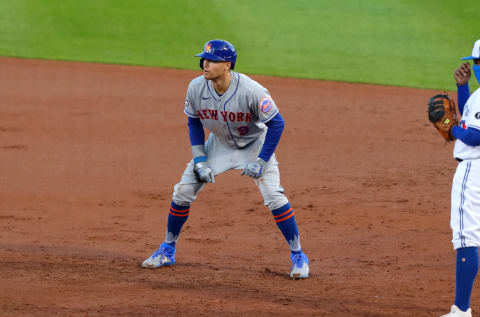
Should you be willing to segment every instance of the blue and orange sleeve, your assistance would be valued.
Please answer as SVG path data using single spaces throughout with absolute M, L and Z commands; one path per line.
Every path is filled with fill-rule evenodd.
M 275 150 L 280 140 L 285 124 L 283 117 L 278 112 L 272 119 L 265 123 L 268 128 L 265 139 L 264 143 L 258 157 L 262 159 L 266 162 L 268 162 Z
M 190 141 L 192 146 L 199 145 L 201 145 L 205 143 L 205 135 L 204 131 L 203 126 L 200 119 L 188 117 L 188 124 Z

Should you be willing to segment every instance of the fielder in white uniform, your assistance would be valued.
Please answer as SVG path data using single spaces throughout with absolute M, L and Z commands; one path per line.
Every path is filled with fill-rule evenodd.
M 470 96 L 468 82 L 471 76 L 471 68 L 469 63 L 464 63 L 455 70 L 454 74 L 458 90 L 458 106 L 461 117 L 460 125 L 453 127 L 451 133 L 456 138 L 453 156 L 459 163 L 453 179 L 451 197 L 451 225 L 453 237 L 452 244 L 457 253 L 456 270 L 456 286 L 455 301 L 450 313 L 442 317 L 471 316 L 470 299 L 474 281 L 478 270 L 478 248 L 480 244 L 480 89 L 478 89 Z M 461 58 L 465 60 L 473 60 L 473 72 L 480 85 L 480 39 L 475 42 L 471 56 Z
M 267 90 L 258 83 L 247 76 L 233 71 L 236 61 L 236 50 L 229 42 L 221 40 L 212 40 L 205 44 L 203 52 L 196 55 L 200 58 L 200 66 L 203 70 L 203 75 L 192 80 L 188 88 L 185 103 L 184 112 L 188 117 L 189 136 L 192 147 L 193 159 L 188 163 L 180 182 L 175 185 L 168 220 L 166 237 L 160 248 L 142 263 L 142 267 L 153 268 L 175 264 L 176 244 L 182 227 L 189 215 L 190 207 L 206 184 L 215 182 L 215 177 L 230 169 L 242 169 L 242 174 L 254 178 L 266 205 L 271 211 L 274 219 L 289 245 L 292 264 L 290 277 L 296 279 L 309 277 L 309 259 L 302 250 L 294 212 L 280 184 L 280 174 L 274 152 L 283 130 L 284 122 L 274 101 Z M 205 144 L 204 127 L 211 131 Z

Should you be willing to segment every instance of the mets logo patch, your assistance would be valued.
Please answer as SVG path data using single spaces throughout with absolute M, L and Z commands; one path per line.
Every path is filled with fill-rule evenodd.
M 259 107 L 261 112 L 267 113 L 272 109 L 273 105 L 273 101 L 268 97 L 264 97 L 260 102 Z
M 210 53 L 211 53 L 211 43 L 208 43 L 205 47 L 205 52 Z

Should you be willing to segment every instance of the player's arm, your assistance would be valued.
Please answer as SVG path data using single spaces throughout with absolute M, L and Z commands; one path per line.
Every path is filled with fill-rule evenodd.
M 207 156 L 205 148 L 205 135 L 202 122 L 197 114 L 196 107 L 197 94 L 195 88 L 195 78 L 189 85 L 185 101 L 185 105 L 184 112 L 188 118 L 188 123 L 189 135 L 192 148 L 192 152 L 195 163 L 207 161 Z
M 454 126 L 451 131 L 452 135 L 453 136 L 457 139 L 461 140 L 464 143 L 469 146 L 479 146 L 480 144 L 480 130 L 475 128 L 471 127 L 464 129 L 459 126 Z
M 203 126 L 200 119 L 196 118 L 188 117 L 188 123 L 190 142 L 192 147 L 192 151 L 194 163 L 197 163 L 207 161 L 207 157 L 205 147 L 205 135 L 204 131 Z
M 189 135 L 192 148 L 193 159 L 194 163 L 194 171 L 195 177 L 198 182 L 214 183 L 214 174 L 207 161 L 208 159 L 205 147 L 205 136 L 203 126 L 200 119 L 196 118 L 188 117 L 188 121 Z
M 242 171 L 242 175 L 247 175 L 256 179 L 261 177 L 263 173 L 264 168 L 266 164 L 270 159 L 274 152 L 278 144 L 284 128 L 285 123 L 283 118 L 277 110 L 276 116 L 275 114 L 269 121 L 265 122 L 268 128 L 265 138 L 264 143 L 256 161 L 248 164 Z
M 285 124 L 283 117 L 278 112 L 272 119 L 265 123 L 268 128 L 263 146 L 258 156 L 260 158 L 266 162 L 268 162 L 273 154 L 280 140 Z
M 205 146 L 205 135 L 202 122 L 196 113 L 195 106 L 195 90 L 193 80 L 188 87 L 184 112 L 188 117 L 188 124 L 189 134 L 192 150 L 194 165 L 193 171 L 197 182 L 214 183 L 214 174 L 207 161 L 207 154 Z
M 247 166 L 242 170 L 242 175 L 247 175 L 253 178 L 257 179 L 262 176 L 264 168 L 276 149 L 283 131 L 285 123 L 275 103 L 266 89 L 259 85 L 252 89 L 252 98 L 249 107 L 252 114 L 268 127 L 264 142 L 256 161 L 247 164 Z
M 458 97 L 457 102 L 459 111 L 461 115 L 463 115 L 463 111 L 465 103 L 466 103 L 470 96 L 470 92 L 468 82 L 471 76 L 470 63 L 464 63 L 458 67 L 454 72 L 454 77 L 457 83 L 457 95 Z
M 470 96 L 470 94 L 468 82 L 466 84 L 462 85 L 461 86 L 457 84 L 457 89 L 458 101 L 457 99 L 458 107 L 459 111 L 462 116 L 463 114 L 463 110 L 466 103 Z

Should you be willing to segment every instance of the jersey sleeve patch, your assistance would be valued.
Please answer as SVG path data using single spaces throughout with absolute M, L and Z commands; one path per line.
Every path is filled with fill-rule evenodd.
M 185 102 L 184 113 L 188 116 L 194 118 L 198 118 L 198 115 L 194 113 L 193 114 L 193 109 L 190 105 L 188 100 L 186 98 Z
M 260 102 L 259 107 L 260 111 L 264 113 L 268 113 L 272 108 L 273 106 L 273 102 L 271 98 L 267 96 L 268 97 L 264 97 Z

